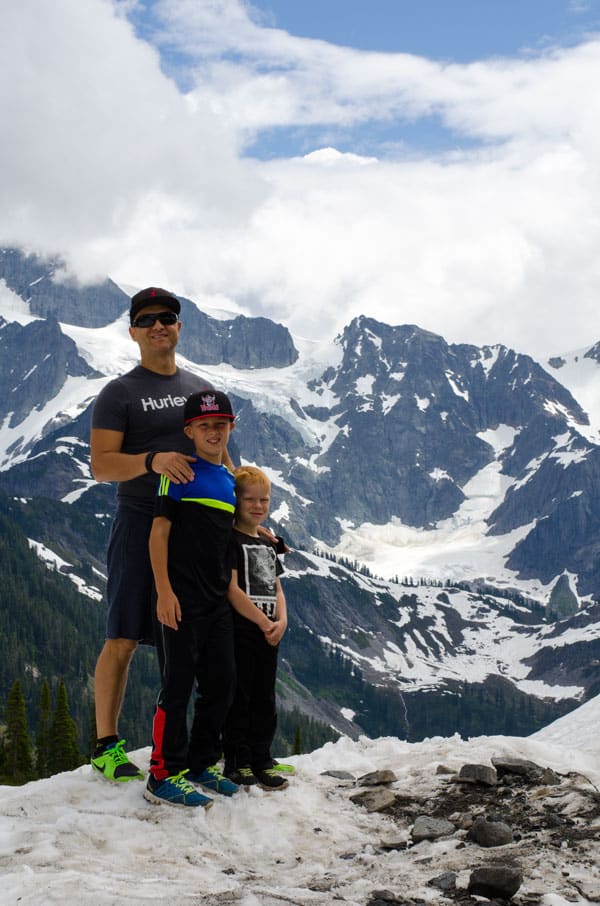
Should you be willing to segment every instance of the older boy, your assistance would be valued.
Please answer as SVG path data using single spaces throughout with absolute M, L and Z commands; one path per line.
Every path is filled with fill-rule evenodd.
M 254 466 L 242 466 L 234 471 L 236 483 L 236 509 L 232 543 L 234 560 L 228 596 L 235 611 L 234 622 L 237 681 L 235 698 L 226 721 L 224 733 L 225 776 L 237 784 L 248 786 L 257 784 L 268 790 L 281 790 L 288 786 L 288 782 L 277 769 L 270 752 L 277 724 L 275 688 L 279 643 L 287 627 L 286 603 L 279 576 L 283 569 L 273 544 L 259 534 L 259 528 L 268 515 L 270 499 L 270 482 L 264 472 Z
M 149 801 L 184 807 L 210 807 L 212 800 L 195 789 L 190 780 L 210 791 L 232 796 L 239 788 L 219 772 L 216 763 L 222 751 L 221 729 L 235 689 L 235 667 L 231 611 L 227 599 L 230 576 L 228 556 L 235 506 L 234 477 L 222 463 L 234 419 L 230 401 L 223 392 L 211 391 L 190 395 L 184 406 L 184 432 L 193 442 L 198 459 L 191 464 L 195 478 L 186 484 L 173 484 L 164 475 L 160 480 L 150 538 L 150 556 L 157 592 L 157 613 L 164 664 L 161 689 L 153 724 L 153 746 L 150 773 L 144 795 Z M 189 741 L 186 713 L 194 681 L 198 681 L 194 717 Z

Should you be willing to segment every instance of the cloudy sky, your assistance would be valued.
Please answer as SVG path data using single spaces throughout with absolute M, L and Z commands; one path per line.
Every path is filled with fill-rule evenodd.
M 600 0 L 276 0 L 23 0 L 5 5 L 0 40 L 0 112 L 5 134 L 0 150 L 0 242 L 46 253 L 60 252 L 81 280 L 107 274 L 126 286 L 160 284 L 197 299 L 202 306 L 264 315 L 287 324 L 296 335 L 330 338 L 354 316 L 362 313 L 392 324 L 416 323 L 455 342 L 502 343 L 539 356 L 585 347 L 600 339 L 600 94 Z

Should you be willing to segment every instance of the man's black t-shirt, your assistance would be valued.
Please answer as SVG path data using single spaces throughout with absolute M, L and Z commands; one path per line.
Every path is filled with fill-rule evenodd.
M 211 383 L 179 368 L 174 375 L 162 375 L 138 365 L 128 373 L 111 381 L 102 389 L 95 402 L 92 415 L 92 428 L 118 431 L 124 434 L 121 451 L 130 454 L 137 454 L 150 451 L 175 451 L 195 456 L 193 444 L 184 433 L 183 409 L 186 399 L 193 393 L 212 388 Z M 158 476 L 152 472 L 131 480 L 118 483 L 118 501 L 153 514 Z

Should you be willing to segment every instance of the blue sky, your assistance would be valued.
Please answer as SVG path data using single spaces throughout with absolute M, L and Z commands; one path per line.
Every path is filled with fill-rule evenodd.
M 551 48 L 573 46 L 600 29 L 600 0 L 301 0 L 253 0 L 244 4 L 250 18 L 266 29 L 282 30 L 294 36 L 322 41 L 353 49 L 394 54 L 410 54 L 448 63 L 467 63 L 498 58 L 531 58 Z M 247 155 L 264 159 L 304 154 L 322 144 L 333 143 L 339 150 L 384 156 L 395 155 L 401 148 L 405 153 L 436 152 L 456 148 L 467 149 L 480 143 L 451 128 L 436 115 L 415 117 L 399 116 L 349 124 L 343 128 L 322 124 L 288 127 L 281 125 L 261 130 L 248 142 L 244 150 Z M 177 80 L 183 89 L 188 87 L 187 58 L 159 39 L 165 70 Z M 143 0 L 132 17 L 142 35 L 159 37 L 161 26 L 155 15 L 157 4 L 150 0 Z M 223 59 L 239 59 L 239 49 L 223 50 Z M 267 72 L 280 66 L 264 60 L 262 67 Z M 259 70 L 262 64 L 256 59 L 252 64 Z
M 465 63 L 493 57 L 531 56 L 553 46 L 568 46 L 579 43 L 588 33 L 600 30 L 600 0 L 251 0 L 256 19 L 271 27 L 285 30 L 295 35 L 368 51 L 415 54 L 433 59 Z M 354 150 L 364 154 L 393 152 L 401 143 L 414 150 L 439 151 L 453 147 L 470 148 L 474 143 L 445 126 L 436 116 L 409 120 L 405 119 L 371 123 L 366 127 L 336 132 L 332 138 L 340 150 Z M 323 131 L 317 128 L 305 130 L 280 128 L 263 132 L 248 149 L 249 154 L 267 158 L 307 151 L 323 137 Z
M 126 286 L 165 285 L 207 307 L 267 316 L 286 324 L 296 336 L 332 337 L 359 313 L 393 324 L 414 323 L 456 342 L 503 344 L 544 357 L 587 347 L 599 340 L 600 258 L 600 0 L 259 0 L 65 0 L 31 0 L 26 4 L 6 4 L 0 36 L 0 116 L 7 132 L 0 151 L 0 242 L 65 256 L 68 269 L 84 281 L 108 274 Z
M 413 53 L 430 57 L 465 62 L 495 55 L 513 55 L 538 50 L 550 44 L 568 44 L 580 41 L 586 31 L 598 30 L 600 23 L 600 4 L 595 0 L 462 0 L 253 0 L 252 6 L 264 16 L 264 23 L 290 31 L 294 34 L 367 50 Z

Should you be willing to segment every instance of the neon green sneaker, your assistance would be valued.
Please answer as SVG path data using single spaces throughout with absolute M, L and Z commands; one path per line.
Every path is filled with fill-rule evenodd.
M 290 764 L 280 762 L 275 759 L 272 759 L 273 763 L 270 770 L 283 774 L 294 775 L 296 771 L 295 766 Z
M 125 782 L 144 779 L 144 775 L 136 765 L 130 761 L 124 750 L 125 740 L 121 740 L 107 746 L 91 757 L 91 766 L 105 778 L 112 781 Z

